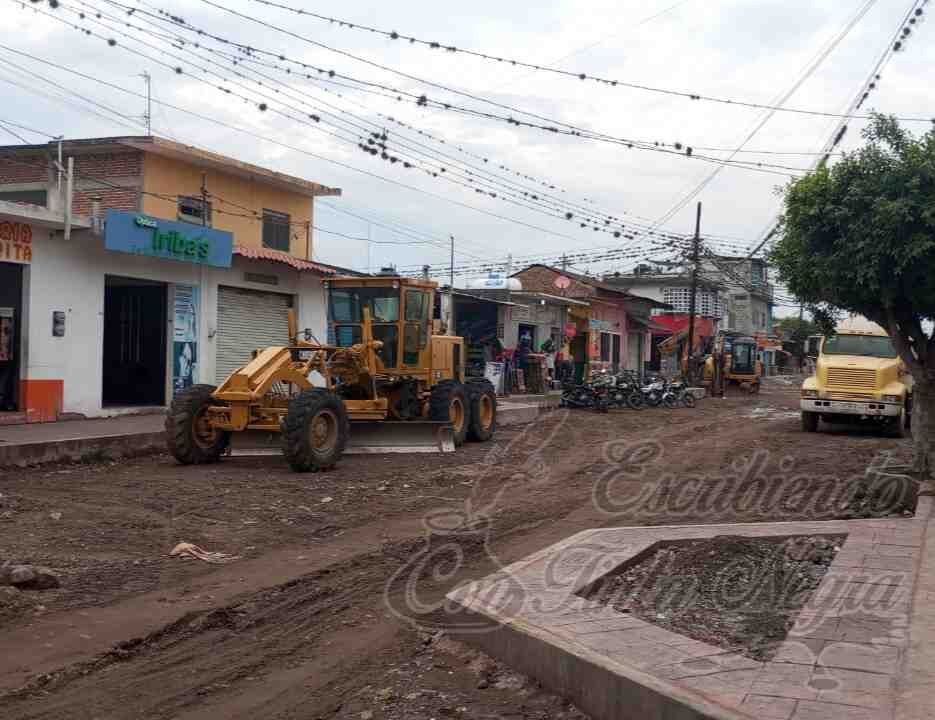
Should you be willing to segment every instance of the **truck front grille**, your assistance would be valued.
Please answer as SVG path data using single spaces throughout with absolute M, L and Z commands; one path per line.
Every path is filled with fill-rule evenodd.
M 872 370 L 853 368 L 829 368 L 827 372 L 827 386 L 830 388 L 839 388 L 867 390 L 875 390 L 876 372 Z
M 875 398 L 874 394 L 870 393 L 842 392 L 832 392 L 827 395 L 828 399 L 834 400 L 851 401 L 855 400 L 860 401 L 869 400 L 873 401 Z

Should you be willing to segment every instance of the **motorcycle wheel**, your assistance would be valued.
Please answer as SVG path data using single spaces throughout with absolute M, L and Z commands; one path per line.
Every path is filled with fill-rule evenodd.
M 694 395 L 690 392 L 686 392 L 682 397 L 682 401 L 685 407 L 690 408 L 696 407 L 697 401 Z
M 677 400 L 674 394 L 666 394 L 663 398 L 662 402 L 664 406 L 668 409 L 673 409 L 677 407 Z
M 644 405 L 642 396 L 639 392 L 635 391 L 628 394 L 626 398 L 626 404 L 630 409 L 637 410 L 641 410 Z

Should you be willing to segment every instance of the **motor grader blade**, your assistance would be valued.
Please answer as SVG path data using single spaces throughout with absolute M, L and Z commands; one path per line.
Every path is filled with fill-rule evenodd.
M 456 451 L 452 426 L 445 422 L 417 421 L 387 421 L 383 422 L 352 422 L 346 453 L 356 454 L 405 453 L 444 453 Z
M 455 451 L 454 437 L 451 425 L 447 423 L 426 421 L 398 422 L 387 421 L 377 422 L 358 421 L 351 422 L 349 440 L 345 449 L 345 454 L 420 453 L 446 453 Z M 266 431 L 248 430 L 232 434 L 230 455 L 236 457 L 281 455 L 282 451 L 282 434 Z

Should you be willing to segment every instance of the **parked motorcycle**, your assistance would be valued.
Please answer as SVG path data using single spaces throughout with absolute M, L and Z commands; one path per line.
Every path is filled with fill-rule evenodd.
M 671 409 L 679 406 L 683 406 L 689 408 L 694 408 L 697 402 L 695 396 L 689 391 L 687 385 L 683 382 L 678 381 L 669 383 L 663 397 L 663 402 L 666 407 Z

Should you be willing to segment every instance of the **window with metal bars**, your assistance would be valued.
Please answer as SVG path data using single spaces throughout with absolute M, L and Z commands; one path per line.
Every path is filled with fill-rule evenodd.
M 267 248 L 286 252 L 290 251 L 291 230 L 290 215 L 264 208 L 263 212 L 262 245 Z

